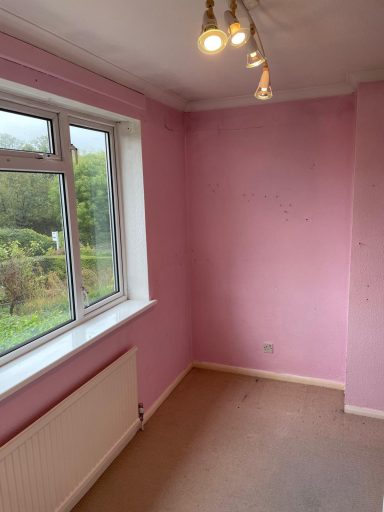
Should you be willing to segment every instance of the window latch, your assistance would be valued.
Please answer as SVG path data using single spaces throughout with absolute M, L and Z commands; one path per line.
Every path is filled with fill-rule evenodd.
M 75 161 L 76 165 L 77 165 L 79 160 L 78 157 L 78 148 L 72 144 L 70 146 L 70 150 Z

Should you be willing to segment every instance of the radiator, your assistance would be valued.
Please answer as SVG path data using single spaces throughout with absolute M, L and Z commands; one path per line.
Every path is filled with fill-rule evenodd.
M 136 348 L 133 348 L 18 435 L 0 449 L 0 512 L 69 512 L 139 429 L 137 402 Z

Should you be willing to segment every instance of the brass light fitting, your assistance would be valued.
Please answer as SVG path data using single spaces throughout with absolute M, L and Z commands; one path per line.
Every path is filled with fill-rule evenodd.
M 226 46 L 228 39 L 226 34 L 221 30 L 218 27 L 217 21 L 213 10 L 214 4 L 214 0 L 206 0 L 206 10 L 203 17 L 202 31 L 198 39 L 198 47 L 201 52 L 211 55 L 221 52 Z
M 246 59 L 246 68 L 251 69 L 263 65 L 262 73 L 259 85 L 254 95 L 258 100 L 266 100 L 272 98 L 272 91 L 270 79 L 270 71 L 263 45 L 255 23 L 249 11 L 242 0 L 239 1 L 246 13 L 249 20 L 249 28 L 242 26 L 236 14 L 238 6 L 237 0 L 228 0 L 229 5 L 229 9 L 225 11 L 224 16 L 227 27 L 227 34 L 219 28 L 217 20 L 214 13 L 214 0 L 206 0 L 206 9 L 204 13 L 201 33 L 198 39 L 198 48 L 202 53 L 210 55 L 219 53 L 226 47 L 228 40 L 233 48 L 239 48 L 245 46 L 247 50 Z

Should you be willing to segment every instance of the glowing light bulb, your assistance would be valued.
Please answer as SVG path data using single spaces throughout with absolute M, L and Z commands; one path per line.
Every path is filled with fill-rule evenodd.
M 222 39 L 217 35 L 209 35 L 204 41 L 204 45 L 205 49 L 209 52 L 216 52 L 222 45 Z
M 244 44 L 246 39 L 246 35 L 244 31 L 238 31 L 238 32 L 234 34 L 231 38 L 231 44 L 235 46 L 240 46 Z

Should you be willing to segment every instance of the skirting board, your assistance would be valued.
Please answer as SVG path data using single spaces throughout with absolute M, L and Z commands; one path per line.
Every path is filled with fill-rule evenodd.
M 57 512 L 70 512 L 73 508 L 90 489 L 109 466 L 137 433 L 140 427 L 139 419 L 137 419 L 124 435 L 112 448 L 99 463 L 92 470 L 76 489 L 60 506 L 57 510 Z
M 384 420 L 384 411 L 380 410 L 372 409 L 361 407 L 349 405 L 345 405 L 344 408 L 344 412 L 348 414 L 352 414 L 362 416 L 369 417 L 371 418 Z M 383 511 L 384 512 L 384 508 Z
M 284 374 L 261 370 L 219 364 L 206 362 L 199 362 L 195 361 L 193 365 L 194 367 L 204 369 L 224 372 L 244 375 L 262 378 L 275 380 L 323 387 L 332 389 L 341 390 L 345 390 L 345 384 L 335 381 L 323 379 L 307 377 L 289 374 Z
M 144 418 L 144 425 L 156 411 L 168 397 L 177 386 L 191 370 L 193 368 L 193 364 L 191 362 L 176 378 L 165 390 L 159 397 L 150 407 L 146 413 L 145 411 Z

